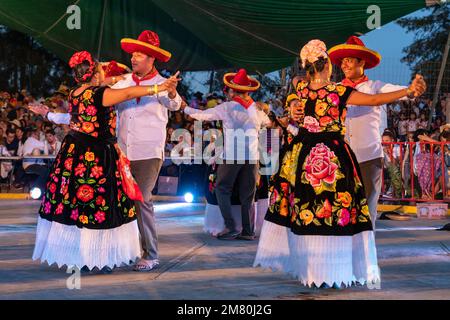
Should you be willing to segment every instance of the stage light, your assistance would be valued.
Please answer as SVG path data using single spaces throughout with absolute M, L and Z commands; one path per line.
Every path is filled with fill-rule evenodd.
M 189 203 L 192 203 L 194 199 L 194 198 L 193 194 L 188 192 L 188 194 L 187 192 L 184 196 L 185 201 Z
M 35 187 L 30 190 L 30 195 L 32 199 L 36 200 L 40 198 L 42 194 L 42 192 L 39 187 Z

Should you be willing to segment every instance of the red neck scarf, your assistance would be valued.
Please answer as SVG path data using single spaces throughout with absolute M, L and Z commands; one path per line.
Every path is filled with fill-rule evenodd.
M 145 76 L 141 78 L 140 78 L 134 73 L 132 73 L 132 78 L 136 85 L 137 86 L 139 86 L 141 81 L 149 80 L 155 77 L 158 73 L 159 72 L 155 69 L 157 68 L 153 68 L 153 69 L 150 73 Z M 140 98 L 136 98 L 136 102 L 138 103 L 140 102 Z
M 343 79 L 341 83 L 342 85 L 347 86 L 354 88 L 359 84 L 365 82 L 369 80 L 367 76 L 365 74 L 363 77 L 354 82 L 351 80 L 347 78 Z
M 251 106 L 250 105 L 254 103 L 253 99 L 249 97 L 249 100 L 245 100 L 242 98 L 238 96 L 234 96 L 232 100 L 239 103 L 240 104 L 246 109 L 247 109 Z

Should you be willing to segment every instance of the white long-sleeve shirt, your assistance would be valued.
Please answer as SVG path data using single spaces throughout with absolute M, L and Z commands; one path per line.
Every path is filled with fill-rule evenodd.
M 259 160 L 259 154 L 258 150 L 259 142 L 259 132 L 262 128 L 270 125 L 271 121 L 265 113 L 257 109 L 256 104 L 252 103 L 246 110 L 240 103 L 233 101 L 225 102 L 207 110 L 200 110 L 186 107 L 184 112 L 196 120 L 207 121 L 222 120 L 224 131 L 224 160 L 248 160 L 255 161 Z
M 346 127 L 346 139 L 350 142 L 350 146 L 354 152 L 359 163 L 383 157 L 383 152 L 381 142 L 381 135 L 387 125 L 387 119 L 386 106 L 349 106 L 345 123 Z M 407 88 L 404 86 L 400 86 L 377 81 L 370 80 L 359 84 L 354 88 L 360 92 L 370 94 L 387 93 Z
M 181 97 L 177 94 L 174 99 L 170 99 L 167 92 L 162 92 L 157 95 L 141 97 L 139 103 L 134 99 L 120 103 L 116 107 L 118 114 L 118 124 L 116 130 L 119 145 L 130 160 L 140 160 L 156 158 L 160 159 L 164 159 L 164 147 L 166 139 L 166 127 L 168 120 L 168 110 L 175 111 L 179 109 L 181 105 Z M 70 124 L 70 114 L 56 113 L 50 113 L 47 116 L 50 121 L 59 124 Z M 127 74 L 124 79 L 118 82 L 111 88 L 116 89 L 120 89 L 130 87 L 136 85 L 132 78 L 132 74 Z M 147 85 L 162 84 L 166 79 L 158 74 L 151 79 L 140 82 L 140 85 Z

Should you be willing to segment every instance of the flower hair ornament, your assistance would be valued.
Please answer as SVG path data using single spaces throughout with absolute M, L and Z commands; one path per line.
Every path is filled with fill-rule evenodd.
M 328 56 L 326 46 L 324 42 L 320 40 L 316 39 L 310 41 L 304 46 L 303 46 L 300 52 L 300 57 L 302 61 L 302 66 L 304 69 L 306 65 L 306 61 L 313 63 L 317 61 L 320 57 L 327 58 L 328 58 Z
M 81 51 L 73 54 L 69 61 L 69 65 L 72 69 L 76 66 L 84 62 L 84 61 L 88 61 L 89 65 L 89 69 L 88 72 L 86 72 L 82 78 L 83 81 L 85 81 L 93 75 L 95 67 L 95 64 L 92 58 L 92 55 L 87 51 Z M 78 79 L 74 79 L 78 82 L 81 81 Z

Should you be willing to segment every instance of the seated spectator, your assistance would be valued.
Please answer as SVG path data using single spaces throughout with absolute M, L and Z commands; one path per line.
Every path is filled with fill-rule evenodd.
M 5 146 L 8 152 L 11 156 L 16 156 L 18 152 L 19 142 L 19 141 L 16 137 L 15 129 L 9 128 L 6 133 Z
M 54 129 L 49 129 L 51 130 L 47 130 L 45 135 L 46 139 L 44 143 L 44 149 L 43 154 L 46 155 L 54 155 L 56 156 L 59 151 L 61 147 L 61 143 L 57 138 Z
M 438 156 L 434 155 L 432 160 L 431 149 L 430 145 L 425 143 L 424 136 L 429 137 L 428 131 L 422 129 L 418 129 L 415 133 L 414 137 L 416 142 L 420 142 L 419 147 L 416 151 L 415 164 L 415 170 L 418 177 L 419 183 L 421 190 L 422 194 L 422 198 L 428 199 L 432 199 L 432 192 L 431 188 L 433 184 L 432 181 L 432 170 L 434 170 L 435 177 L 438 169 L 439 163 Z M 422 139 L 418 138 L 422 135 Z
M 26 174 L 25 181 L 21 181 L 21 182 L 30 184 L 30 189 L 36 186 L 42 190 L 45 188 L 45 184 L 49 171 L 48 167 L 42 159 L 23 159 L 23 168 Z M 44 148 L 44 142 L 39 140 L 39 132 L 37 128 L 32 128 L 30 131 L 30 137 L 26 141 L 23 148 L 23 157 L 32 156 L 39 156 L 43 154 Z

